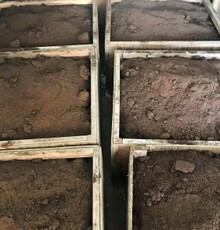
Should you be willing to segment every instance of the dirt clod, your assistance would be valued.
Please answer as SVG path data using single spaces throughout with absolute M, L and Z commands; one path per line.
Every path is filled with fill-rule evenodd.
M 5 58 L 4 57 L 0 57 L 0 66 L 4 64 L 5 62 Z
M 20 47 L 20 43 L 19 39 L 18 39 L 11 41 L 9 46 L 12 48 L 19 48 Z
M 50 200 L 48 199 L 44 199 L 43 201 L 39 202 L 40 204 L 44 206 L 47 205 L 48 205 L 48 204 Z
M 18 229 L 15 224 L 13 219 L 8 217 L 3 217 L 1 218 L 0 219 L 0 229 L 3 230 L 18 230 Z
M 171 137 L 170 133 L 166 132 L 164 133 L 159 137 L 162 139 L 169 139 Z
M 128 99 L 127 103 L 130 108 L 134 106 L 135 102 L 136 101 L 132 98 L 128 98 Z
M 12 77 L 11 79 L 10 77 L 10 82 L 15 83 L 17 82 L 18 78 L 16 77 Z
M 2 30 L 6 28 L 7 24 L 4 22 L 3 21 L 0 25 L 0 30 Z
M 88 32 L 85 32 L 83 33 L 78 36 L 78 40 L 80 44 L 84 44 L 88 43 L 89 37 L 89 36 Z
M 193 173 L 196 167 L 193 163 L 185 161 L 177 160 L 175 164 L 175 170 L 178 171 L 182 172 L 186 174 L 191 173 Z
M 32 131 L 32 125 L 28 124 L 25 124 L 23 128 L 23 129 L 26 134 L 30 134 Z
M 88 67 L 87 69 L 85 65 L 81 65 L 83 66 L 80 66 L 80 71 L 79 69 L 80 78 L 81 76 L 84 80 L 88 81 L 89 79 L 89 72 Z
M 85 91 L 81 91 L 78 97 L 79 103 L 80 106 L 83 107 L 87 107 L 89 103 L 90 97 L 90 96 L 89 92 L 88 92 L 84 90 Z

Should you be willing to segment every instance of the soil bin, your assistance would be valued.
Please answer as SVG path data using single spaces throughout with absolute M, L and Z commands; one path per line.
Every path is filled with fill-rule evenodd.
M 22 53 L 11 53 L 1 54 L 0 75 L 0 136 L 2 148 L 15 148 L 55 146 L 64 145 L 96 144 L 98 141 L 98 109 L 97 66 L 96 57 L 93 53 L 93 51 L 72 49 L 56 51 L 55 50 L 41 51 L 29 51 Z
M 183 145 L 187 148 L 214 147 L 219 148 L 220 132 L 220 71 L 220 57 L 218 53 L 200 52 L 184 52 L 152 51 L 146 52 L 140 51 L 134 52 L 130 51 L 117 51 L 115 58 L 115 77 L 113 111 L 113 120 L 112 143 L 129 145 L 134 144 L 161 145 L 175 148 Z
M 106 64 L 108 67 L 108 90 L 112 93 L 113 79 L 114 53 L 115 50 L 144 50 L 148 49 L 167 50 L 220 50 L 220 21 L 215 9 L 209 0 L 197 0 L 192 2 L 179 0 L 180 1 L 148 1 L 140 0 L 136 1 L 130 0 L 109 0 L 107 6 L 105 41 Z
M 162 1 L 158 2 L 150 1 L 142 1 L 123 1 L 112 5 L 112 15 L 111 20 L 112 24 L 111 31 L 111 40 L 114 41 L 206 41 L 210 40 L 216 41 L 220 39 L 219 34 L 214 25 L 205 7 L 202 5 L 194 3 L 182 1 Z
M 11 229 L 9 230 L 26 229 L 89 229 L 98 230 L 102 229 L 100 220 L 102 211 L 101 192 L 102 181 L 101 156 L 97 153 L 101 150 L 97 147 L 92 154 L 92 148 L 81 150 L 85 157 L 80 157 L 79 149 L 58 149 L 49 150 L 52 159 L 48 160 L 16 161 L 0 162 L 0 229 Z M 59 156 L 58 152 L 63 152 L 69 159 L 55 159 Z M 23 152 L 28 158 L 28 154 L 21 151 L 16 153 L 18 158 Z M 35 152 L 35 157 L 40 156 L 42 151 L 38 151 L 38 153 Z M 9 152 L 11 157 L 14 153 Z M 33 153 L 28 149 L 30 155 Z M 45 148 L 43 151 L 48 152 Z M 77 158 L 77 150 L 79 155 Z
M 166 152 L 150 152 L 144 157 L 136 158 L 130 157 L 129 190 L 129 199 L 128 230 L 137 229 L 141 230 L 148 229 L 152 229 L 163 230 L 168 229 L 172 230 L 177 229 L 183 230 L 188 229 L 219 229 L 220 223 L 220 203 L 219 196 L 220 172 L 220 157 L 209 152 L 180 151 Z
M 82 4 L 66 1 L 60 2 L 52 1 L 54 2 L 48 1 L 45 3 L 37 1 L 26 2 L 20 1 L 0 3 L 0 48 L 5 48 L 9 49 L 31 47 L 54 46 L 90 44 L 97 44 L 97 7 L 95 1 L 80 1 Z

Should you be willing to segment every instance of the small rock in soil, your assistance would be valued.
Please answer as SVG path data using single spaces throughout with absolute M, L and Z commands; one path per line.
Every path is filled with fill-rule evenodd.
M 36 34 L 32 31 L 29 31 L 27 36 L 30 37 L 34 36 Z
M 152 206 L 152 202 L 151 198 L 148 198 L 147 201 L 147 206 L 150 207 Z
M 5 62 L 5 58 L 1 57 L 0 58 L 0 66 L 4 64 Z
M 53 222 L 49 228 L 49 230 L 54 230 L 58 229 L 58 228 L 60 224 L 60 222 L 56 219 L 57 220 L 53 220 Z
M 11 41 L 9 46 L 12 48 L 19 48 L 20 47 L 20 43 L 19 39 L 18 39 Z
M 32 170 L 31 169 L 30 174 L 33 178 L 36 178 L 37 176 L 37 174 L 35 170 Z
M 162 195 L 159 191 L 155 191 L 151 190 L 150 193 L 152 201 L 157 202 L 161 201 L 162 197 Z
M 151 111 L 147 111 L 147 116 L 151 121 L 154 117 L 154 113 Z
M 134 25 L 129 25 L 128 28 L 129 31 L 134 32 L 135 32 L 136 28 Z
M 32 131 L 32 126 L 27 124 L 25 124 L 23 128 L 24 132 L 28 134 L 30 134 Z
M 89 41 L 89 36 L 88 32 L 85 32 L 81 34 L 78 36 L 78 41 L 81 43 L 88 43 Z
M 139 65 L 138 67 L 137 65 L 135 68 L 136 71 L 139 71 L 140 69 Z
M 128 99 L 127 103 L 130 108 L 134 106 L 135 102 L 133 98 L 128 98 Z
M 164 133 L 159 137 L 162 139 L 169 139 L 171 137 L 170 133 L 166 132 Z
M 45 199 L 42 201 L 38 203 L 45 206 L 48 205 L 49 201 L 49 199 Z
M 215 140 L 214 137 L 209 137 L 208 136 L 207 141 L 214 141 Z
M 18 229 L 15 224 L 13 219 L 8 217 L 3 217 L 1 218 L 0 219 L 0 229 L 3 230 L 16 230 Z
M 3 21 L 0 25 L 0 30 L 2 30 L 6 28 L 7 24 L 4 22 Z
M 83 107 L 87 107 L 89 103 L 90 96 L 89 91 L 88 93 L 85 89 L 84 91 L 81 91 L 78 97 L 79 101 L 79 105 Z
M 47 28 L 44 24 L 42 27 L 42 32 L 45 32 L 43 33 L 47 32 Z
M 89 70 L 85 67 L 87 66 L 83 65 L 81 66 L 80 67 L 79 72 L 80 78 L 81 76 L 84 80 L 88 81 L 89 79 Z
M 186 15 L 185 19 L 188 21 L 192 20 L 191 19 L 189 15 Z
M 31 114 L 34 115 L 38 114 L 37 113 L 37 110 L 32 110 Z
M 38 61 L 32 61 L 31 63 L 33 67 L 38 68 L 42 67 L 41 66 L 41 63 Z
M 11 84 L 12 83 L 16 83 L 18 79 L 19 78 L 13 77 L 11 78 L 10 79 Z
M 126 77 L 129 77 L 130 76 L 130 72 L 128 70 L 125 74 Z
M 121 72 L 124 68 L 124 65 L 121 64 L 120 67 Z
M 8 137 L 8 134 L 6 133 L 2 133 L 1 136 L 4 140 L 5 139 Z
M 36 33 L 36 36 L 39 40 L 42 36 L 42 33 L 43 32 L 39 31 Z
M 175 170 L 178 171 L 182 172 L 186 174 L 191 173 L 193 173 L 196 167 L 193 163 L 185 161 L 179 160 L 177 160 L 175 164 Z

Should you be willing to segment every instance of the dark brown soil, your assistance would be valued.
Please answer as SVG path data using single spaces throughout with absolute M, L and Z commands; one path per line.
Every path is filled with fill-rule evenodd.
M 87 44 L 92 43 L 92 6 L 84 6 L 80 5 L 74 6 L 47 6 L 43 5 L 41 6 L 31 6 L 13 7 L 2 9 L 0 12 L 0 48 L 13 48 L 26 47 L 47 46 L 64 45 Z
M 140 1 L 134 1 L 128 0 L 113 4 L 112 7 L 112 18 L 111 39 L 114 41 L 167 41 L 174 40 L 178 41 L 197 40 L 219 40 L 220 37 L 211 20 L 204 6 L 185 2 L 178 1 L 156 2 Z
M 92 162 L 87 160 L 79 159 L 70 161 L 62 160 L 55 161 L 33 162 L 14 162 L 0 163 L 0 230 L 28 230 L 32 229 L 41 230 L 88 230 L 92 224 Z
M 210 155 L 193 152 L 162 152 L 160 153 L 152 153 L 147 157 L 139 159 L 135 159 L 134 164 L 134 220 L 133 218 L 134 229 L 142 230 L 146 229 L 151 230 L 200 230 L 218 230 L 220 227 L 220 158 L 214 158 Z
M 90 95 L 90 62 L 88 59 L 58 58 L 53 58 L 39 57 L 35 59 L 1 59 L 0 70 L 0 140 L 23 139 L 67 136 L 86 135 L 91 134 Z
M 122 137 L 157 139 L 194 140 L 220 140 L 220 60 L 195 60 L 183 58 L 166 58 L 144 59 L 139 58 L 126 60 L 122 62 L 121 81 L 121 117 L 120 128 Z

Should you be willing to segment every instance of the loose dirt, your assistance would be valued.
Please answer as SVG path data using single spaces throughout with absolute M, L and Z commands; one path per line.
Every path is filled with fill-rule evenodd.
M 88 6 L 79 5 L 75 6 L 48 6 L 43 5 L 39 6 L 28 6 L 16 7 L 14 6 L 9 8 L 1 9 L 0 14 L 0 48 L 16 48 L 25 47 L 48 46 L 64 45 L 87 44 L 92 43 L 92 6 L 88 5 Z
M 144 59 L 138 58 L 134 59 L 123 60 L 121 67 L 121 105 L 120 128 L 122 137 L 139 138 L 189 140 L 207 140 L 211 141 L 220 139 L 220 60 L 195 60 L 183 58 L 166 58 Z
M 1 59 L 0 64 L 0 139 L 4 140 L 55 137 L 83 135 L 87 135 L 91 133 L 90 96 L 90 60 L 85 58 L 79 59 L 56 57 L 58 58 L 41 57 L 34 59 Z
M 186 152 L 162 152 L 158 153 L 152 153 L 147 157 L 134 160 L 134 206 L 133 221 L 134 229 L 145 230 L 143 229 L 158 230 L 163 230 L 167 229 L 174 230 L 184 230 L 188 229 L 193 230 L 205 230 L 209 229 L 216 230 L 220 228 L 220 201 L 219 197 L 220 181 L 220 158 L 208 153 Z
M 211 20 L 204 6 L 196 4 L 179 1 L 156 2 L 140 1 L 134 1 L 128 0 L 113 4 L 112 7 L 112 16 L 111 39 L 114 41 L 165 41 L 174 40 L 178 41 L 197 40 L 219 40 L 220 37 Z
M 0 162 L 0 229 L 5 230 L 28 230 L 32 229 L 41 230 L 70 230 L 77 229 L 82 230 L 91 229 L 92 221 L 92 162 L 89 160 L 76 159 L 74 160 L 58 160 L 38 162 Z

